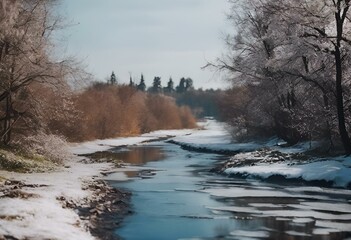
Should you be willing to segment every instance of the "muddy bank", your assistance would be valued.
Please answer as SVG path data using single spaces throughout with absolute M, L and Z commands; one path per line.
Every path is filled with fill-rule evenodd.
M 120 225 L 124 218 L 131 213 L 130 200 L 131 195 L 129 192 L 120 190 L 112 187 L 106 182 L 101 180 L 97 180 L 89 184 L 87 187 L 94 192 L 92 199 L 87 200 L 87 204 L 83 206 L 79 205 L 73 205 L 68 201 L 63 200 L 63 206 L 68 206 L 78 210 L 78 212 L 80 219 L 89 221 L 89 230 L 93 236 L 103 240 L 116 240 L 120 239 L 114 232 L 116 228 Z

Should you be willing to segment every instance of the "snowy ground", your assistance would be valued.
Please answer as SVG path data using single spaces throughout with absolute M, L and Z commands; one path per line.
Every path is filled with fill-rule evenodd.
M 249 161 L 247 166 L 228 168 L 224 172 L 229 175 L 234 174 L 249 177 L 256 177 L 264 179 L 274 176 L 282 176 L 288 179 L 302 179 L 306 181 L 326 181 L 331 183 L 336 187 L 347 187 L 351 182 L 351 157 L 345 157 L 341 156 L 339 157 L 329 158 L 313 159 L 313 162 L 303 163 L 297 159 L 283 162 L 273 162 L 263 157 L 258 157 L 265 161 L 259 164 L 251 166 Z M 245 161 L 256 158 L 254 150 L 267 147 L 285 154 L 291 154 L 305 152 L 309 147 L 310 143 L 302 143 L 298 145 L 290 147 L 278 147 L 279 140 L 273 139 L 264 144 L 252 142 L 248 143 L 238 143 L 232 142 L 230 134 L 225 131 L 225 124 L 210 120 L 202 124 L 208 130 L 204 131 L 198 131 L 189 136 L 183 136 L 175 137 L 174 140 L 179 143 L 186 144 L 193 147 L 206 148 L 214 150 L 230 150 L 234 151 L 239 150 L 247 153 L 237 154 L 236 159 L 240 161 Z
M 6 191 L 16 186 L 0 183 L 0 239 L 10 236 L 20 239 L 95 239 L 87 230 L 88 221 L 81 220 L 76 212 L 70 208 L 63 208 L 61 198 L 74 202 L 84 204 L 85 199 L 91 198 L 93 194 L 86 186 L 91 180 L 101 178 L 101 172 L 111 170 L 112 165 L 105 163 L 88 164 L 79 161 L 80 157 L 74 157 L 65 163 L 66 166 L 49 173 L 37 173 L 23 174 L 0 171 L 1 178 L 23 182 L 27 185 L 20 189 L 15 197 L 6 195 Z M 276 139 L 264 145 L 256 143 L 239 144 L 231 141 L 230 135 L 224 129 L 224 125 L 212 120 L 201 123 L 206 130 L 189 130 L 159 131 L 135 137 L 100 140 L 76 144 L 69 150 L 76 154 L 84 154 L 103 151 L 115 146 L 139 144 L 145 141 L 173 135 L 175 141 L 192 146 L 223 150 L 233 150 L 252 151 L 267 145 L 283 152 L 297 152 L 302 151 L 304 147 L 298 147 L 287 149 L 274 146 L 277 142 Z M 248 176 L 258 176 L 264 178 L 274 175 L 279 175 L 289 178 L 300 178 L 307 181 L 314 180 L 324 180 L 333 182 L 335 186 L 346 187 L 351 181 L 351 157 L 341 157 L 332 159 L 321 159 L 305 164 L 300 164 L 288 162 L 267 163 L 258 165 L 229 168 L 224 171 L 228 174 L 242 174 Z M 243 159 L 253 156 L 243 154 Z
M 198 131 L 193 129 L 186 129 L 182 130 L 162 130 L 149 133 L 141 135 L 136 137 L 118 138 L 111 139 L 97 140 L 82 143 L 74 144 L 72 145 L 70 151 L 75 154 L 88 154 L 93 153 L 99 151 L 105 151 L 111 148 L 119 146 L 128 145 L 134 145 L 142 143 L 142 142 L 169 136 L 180 136 L 192 134 Z
M 78 214 L 72 209 L 62 207 L 62 203 L 59 198 L 78 203 L 86 198 L 92 197 L 92 192 L 84 188 L 87 183 L 92 181 L 93 176 L 98 176 L 101 172 L 110 168 L 110 164 L 86 164 L 75 161 L 69 161 L 66 166 L 58 171 L 46 173 L 35 173 L 25 174 L 6 172 L 0 172 L 1 176 L 7 179 L 24 182 L 28 187 L 21 188 L 21 195 L 25 195 L 30 197 L 10 197 L 5 194 L 6 190 L 1 192 L 0 203 L 0 239 L 6 236 L 12 236 L 19 239 L 94 239 L 86 229 L 88 223 L 80 220 Z M 12 188 L 12 185 L 5 185 L 4 188 Z
M 3 171 L 0 171 L 0 175 L 3 180 L 2 183 L 0 178 L 0 239 L 5 239 L 10 236 L 19 239 L 60 239 L 65 240 L 70 239 L 83 240 L 95 239 L 87 229 L 89 222 L 85 220 L 81 220 L 73 208 L 64 208 L 61 200 L 64 199 L 79 206 L 84 206 L 90 199 L 94 198 L 93 192 L 86 186 L 93 181 L 101 178 L 101 172 L 110 171 L 115 166 L 107 163 L 83 163 L 81 157 L 74 157 L 65 163 L 65 166 L 54 171 L 45 173 L 29 173 L 27 174 Z M 159 131 L 143 135 L 139 137 L 119 138 L 115 139 L 99 140 L 72 145 L 70 151 L 75 154 L 83 154 L 92 153 L 98 151 L 103 151 L 116 146 L 139 144 L 147 140 L 151 140 L 170 135 L 177 136 L 188 134 L 195 132 L 197 130 L 175 130 L 173 131 Z M 19 185 L 15 182 L 20 181 Z M 23 188 L 19 186 L 24 184 Z
M 350 187 L 351 181 L 351 157 L 337 157 L 339 158 L 321 159 L 317 159 L 310 163 L 303 164 L 295 162 L 271 163 L 258 164 L 253 166 L 247 166 L 228 168 L 224 172 L 230 175 L 233 174 L 250 177 L 256 177 L 264 179 L 274 176 L 282 176 L 288 179 L 302 179 L 306 181 L 324 181 L 329 182 L 336 187 Z

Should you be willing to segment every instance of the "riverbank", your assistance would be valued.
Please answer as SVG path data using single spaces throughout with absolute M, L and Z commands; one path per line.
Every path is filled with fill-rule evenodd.
M 111 169 L 111 165 L 102 163 L 98 164 L 86 164 L 76 159 L 72 159 L 66 162 L 64 167 L 58 167 L 53 171 L 42 173 L 18 173 L 1 171 L 0 174 L 4 180 L 1 186 L 0 209 L 0 239 L 89 239 L 95 239 L 88 231 L 90 223 L 88 220 L 81 219 L 75 210 L 78 207 L 88 206 L 95 197 L 94 191 L 90 187 L 99 176 L 101 172 L 106 171 Z
M 0 170 L 0 239 L 82 239 L 86 240 L 95 239 L 106 239 L 113 240 L 119 238 L 113 232 L 116 227 L 130 211 L 129 204 L 130 194 L 111 187 L 104 181 L 104 177 L 115 170 L 119 165 L 109 159 L 102 159 L 95 161 L 78 155 L 105 151 L 112 148 L 144 143 L 143 142 L 154 141 L 161 138 L 166 138 L 170 135 L 175 136 L 189 134 L 197 130 L 176 130 L 172 131 L 159 131 L 136 137 L 100 140 L 71 145 L 69 151 L 74 155 L 61 165 L 52 166 L 44 171 L 36 172 L 26 172 L 22 173 Z
M 139 156 L 138 166 L 130 172 L 125 171 L 110 175 L 112 186 L 127 189 L 133 193 L 132 202 L 134 213 L 126 218 L 121 226 L 115 230 L 123 239 L 240 239 L 256 238 L 265 239 L 300 239 L 304 238 L 313 239 L 346 239 L 350 236 L 350 190 L 334 188 L 313 186 L 306 186 L 298 180 L 298 184 L 286 181 L 282 179 L 273 183 L 256 179 L 246 179 L 239 177 L 229 177 L 224 174 L 217 174 L 209 171 L 217 164 L 223 160 L 227 160 L 228 156 L 210 153 L 202 150 L 214 143 L 219 149 L 224 135 L 220 136 L 220 132 L 211 131 L 216 123 L 206 125 L 206 130 L 195 132 L 190 135 L 174 137 L 173 140 L 192 147 L 199 151 L 190 151 L 168 141 L 156 142 L 150 144 L 117 150 L 115 154 L 127 155 L 124 159 L 134 155 Z M 297 152 L 297 145 L 295 154 L 282 154 L 284 147 L 279 151 L 273 149 L 281 147 L 273 139 L 271 147 L 261 147 L 257 150 L 242 153 L 243 158 L 236 164 L 227 167 L 236 167 L 255 164 L 272 164 L 288 161 L 288 157 L 307 163 L 310 159 Z M 138 154 L 154 148 L 164 153 L 164 159 L 148 158 L 146 154 Z M 114 177 L 118 177 L 125 173 L 125 181 L 113 182 Z M 236 143 L 224 142 L 227 148 Z M 255 153 L 256 159 L 250 158 L 250 153 Z M 143 175 L 143 171 L 147 171 L 147 175 Z M 206 136 L 208 130 L 210 135 Z
M 304 146 L 298 146 L 287 148 L 279 147 L 279 140 L 275 139 L 264 143 L 234 143 L 224 125 L 212 120 L 200 124 L 204 130 L 175 130 L 159 131 L 135 137 L 100 140 L 71 145 L 70 150 L 74 155 L 61 166 L 55 166 L 47 171 L 40 173 L 19 173 L 4 171 L 0 171 L 0 239 L 119 239 L 113 232 L 130 210 L 128 206 L 130 194 L 111 187 L 104 181 L 104 175 L 108 175 L 124 164 L 103 153 L 116 148 L 124 149 L 128 146 L 148 144 L 157 141 L 166 141 L 171 139 L 173 143 L 196 152 L 221 153 L 236 154 L 221 164 L 216 170 L 220 173 L 243 178 L 251 178 L 256 177 L 263 180 L 270 177 L 280 177 L 284 179 L 291 179 L 311 181 L 317 179 L 325 180 L 333 187 L 349 187 L 351 162 L 350 158 L 342 157 L 331 159 L 307 159 L 303 157 Z M 114 181 L 127 180 L 122 170 L 114 175 Z M 98 160 L 88 158 L 89 154 L 93 156 L 98 156 Z M 187 156 L 191 159 L 192 153 Z
M 234 141 L 226 130 L 230 127 L 218 122 L 210 120 L 202 126 L 208 130 L 195 132 L 190 136 L 178 136 L 168 142 L 181 146 L 184 150 L 206 153 L 210 153 L 227 155 L 229 159 L 224 161 L 212 171 L 232 177 L 238 177 L 246 179 L 255 179 L 259 180 L 280 182 L 284 181 L 312 185 L 351 189 L 351 156 L 329 156 L 319 157 L 309 153 L 314 146 L 309 143 L 301 143 L 290 147 L 285 146 L 284 142 L 276 138 L 265 141 L 257 142 L 239 143 Z

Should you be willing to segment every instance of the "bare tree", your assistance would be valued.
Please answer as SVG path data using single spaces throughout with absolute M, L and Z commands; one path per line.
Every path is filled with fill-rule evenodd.
M 233 9 L 229 16 L 236 28 L 236 34 L 227 37 L 227 41 L 229 53 L 221 58 L 214 64 L 208 64 L 217 69 L 227 71 L 231 74 L 234 84 L 253 86 L 247 89 L 255 91 L 252 101 L 256 102 L 256 106 L 262 104 L 256 114 L 261 114 L 265 111 L 270 114 L 276 115 L 276 125 L 289 125 L 294 130 L 298 130 L 302 135 L 311 136 L 312 132 L 323 138 L 325 130 L 329 140 L 337 130 L 346 154 L 351 154 L 351 148 L 348 125 L 350 125 L 348 107 L 350 97 L 349 84 L 346 80 L 350 75 L 350 40 L 351 36 L 349 10 L 350 0 L 323 0 L 319 1 L 307 0 L 290 1 L 286 0 L 260 0 L 250 1 L 232 0 Z M 273 94 L 266 88 L 273 89 Z M 253 106 L 249 105 L 253 111 Z
M 52 33 L 60 28 L 59 23 L 59 18 L 54 16 L 53 11 L 53 5 L 54 1 L 36 0 L 0 0 L 0 11 L 5 12 L 0 20 L 0 105 L 2 109 L 0 120 L 2 124 L 1 139 L 4 144 L 8 144 L 11 139 L 11 133 L 15 125 L 22 121 L 24 125 L 30 123 L 25 120 L 38 114 L 33 113 L 33 104 L 40 99 L 35 99 L 31 89 L 34 84 L 46 86 L 50 87 L 56 91 L 67 89 L 67 84 L 65 80 L 65 74 L 67 74 L 68 64 L 66 61 L 56 61 L 51 57 L 52 46 Z

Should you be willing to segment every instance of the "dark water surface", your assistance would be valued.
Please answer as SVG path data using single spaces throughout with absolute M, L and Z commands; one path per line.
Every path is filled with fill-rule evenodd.
M 177 146 L 161 142 L 132 148 L 118 152 L 120 158 L 129 163 L 143 167 L 138 170 L 125 171 L 130 180 L 123 182 L 113 182 L 114 187 L 127 189 L 133 193 L 132 200 L 133 214 L 125 219 L 124 224 L 115 233 L 125 239 L 155 240 L 160 239 L 324 239 L 345 239 L 351 236 L 351 191 L 313 187 L 307 187 L 283 186 L 240 179 L 232 179 L 217 175 L 209 172 L 220 156 L 211 154 L 194 153 L 183 150 Z

